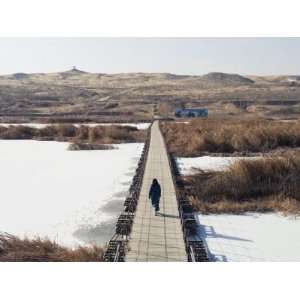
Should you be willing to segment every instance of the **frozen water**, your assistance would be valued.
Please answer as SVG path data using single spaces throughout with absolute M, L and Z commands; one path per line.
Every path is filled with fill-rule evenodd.
M 131 181 L 132 175 L 128 174 L 130 169 L 135 169 L 143 146 L 141 143 L 123 144 L 114 145 L 117 149 L 112 150 L 86 151 L 67 151 L 68 143 L 58 142 L 48 142 L 21 140 L 0 140 L 0 230 L 23 237 L 46 236 L 64 245 L 75 246 L 83 243 L 100 244 L 108 239 L 113 230 L 115 220 L 123 207 L 118 204 L 125 199 L 128 186 L 122 183 Z M 107 236 L 103 239 L 103 228 Z
M 193 174 L 196 168 L 205 171 L 211 170 L 214 171 L 218 171 L 223 170 L 231 164 L 237 160 L 242 159 L 255 159 L 255 157 L 222 157 L 206 156 L 203 156 L 199 157 L 190 157 L 192 158 L 178 157 L 177 160 L 177 164 L 182 175 L 188 175 Z
M 83 125 L 90 127 L 93 127 L 101 125 L 102 126 L 118 125 L 119 126 L 128 126 L 135 127 L 140 130 L 147 129 L 150 125 L 150 123 L 82 123 L 78 124 L 69 124 L 77 127 Z M 51 124 L 33 123 L 18 123 L 20 124 L 12 123 L 0 123 L 0 126 L 8 127 L 9 126 L 26 126 L 34 128 L 43 128 L 47 126 L 60 125 L 55 123 Z
M 288 217 L 278 214 L 268 214 L 250 213 L 242 215 L 231 215 L 227 214 L 215 215 L 199 215 L 199 219 L 201 226 L 200 232 L 208 247 L 212 259 L 216 261 L 241 261 L 245 262 L 252 261 L 300 261 L 300 218 Z

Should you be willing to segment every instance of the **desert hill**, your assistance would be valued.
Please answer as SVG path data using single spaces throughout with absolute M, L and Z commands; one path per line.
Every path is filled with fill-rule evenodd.
M 35 118 L 50 117 L 91 117 L 103 120 L 109 119 L 130 120 L 148 120 L 152 118 L 155 110 L 162 111 L 164 116 L 173 114 L 174 108 L 179 106 L 194 107 L 208 107 L 211 115 L 237 115 L 244 114 L 248 117 L 256 115 L 266 117 L 294 118 L 298 116 L 300 99 L 300 76 L 296 75 L 284 76 L 246 76 L 216 72 L 200 76 L 181 75 L 166 73 L 121 73 L 117 74 L 91 73 L 74 68 L 70 70 L 54 73 L 18 73 L 0 76 L 0 115 L 2 119 L 13 117 Z

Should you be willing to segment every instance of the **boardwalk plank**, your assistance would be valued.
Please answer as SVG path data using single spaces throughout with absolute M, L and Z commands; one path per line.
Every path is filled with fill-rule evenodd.
M 151 138 L 144 176 L 136 213 L 129 242 L 129 250 L 126 256 L 126 261 L 187 261 L 187 259 L 177 204 L 176 196 L 167 154 L 162 135 L 159 129 L 157 120 L 151 128 Z M 160 183 L 162 191 L 162 196 L 160 202 L 160 215 L 155 216 L 154 211 L 148 198 L 148 192 L 153 178 L 157 178 Z

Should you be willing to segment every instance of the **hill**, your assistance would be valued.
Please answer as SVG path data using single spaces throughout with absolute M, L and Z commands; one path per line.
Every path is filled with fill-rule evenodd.
M 230 85 L 247 85 L 252 84 L 255 82 L 254 81 L 246 77 L 242 76 L 238 74 L 230 74 L 218 72 L 212 72 L 202 76 L 202 79 L 206 80 L 208 82 L 213 85 L 225 85 L 223 86 Z
M 2 121 L 15 119 L 23 121 L 34 120 L 62 120 L 79 119 L 89 121 L 127 121 L 150 120 L 155 112 L 164 116 L 173 116 L 174 109 L 179 106 L 192 107 L 208 107 L 210 116 L 231 116 L 279 118 L 295 118 L 299 116 L 300 110 L 300 76 L 295 75 L 287 76 L 246 76 L 216 72 L 211 73 L 201 76 L 180 75 L 167 73 L 121 73 L 117 74 L 91 73 L 74 68 L 66 71 L 54 73 L 18 73 L 10 75 L 0 76 L 0 117 Z

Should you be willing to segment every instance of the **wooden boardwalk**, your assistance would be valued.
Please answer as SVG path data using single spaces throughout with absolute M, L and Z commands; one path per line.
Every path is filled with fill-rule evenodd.
M 187 261 L 187 257 L 180 219 L 178 210 L 177 201 L 166 149 L 163 138 L 158 125 L 158 121 L 155 121 L 151 129 L 151 136 L 148 156 L 144 173 L 142 186 L 135 217 L 129 241 L 129 250 L 126 256 L 125 260 L 130 262 L 137 261 L 149 261 L 153 262 L 158 261 Z M 160 215 L 156 216 L 148 196 L 149 191 L 153 178 L 157 178 L 161 186 L 162 194 L 160 201 Z

